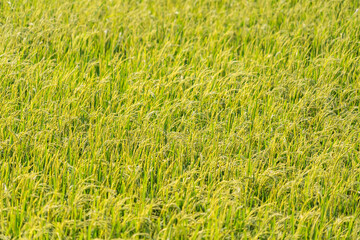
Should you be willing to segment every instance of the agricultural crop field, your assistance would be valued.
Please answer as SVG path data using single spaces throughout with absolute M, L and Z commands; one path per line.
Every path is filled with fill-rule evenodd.
M 0 239 L 360 239 L 360 0 L 53 0 L 2 0 L 0 4 Z

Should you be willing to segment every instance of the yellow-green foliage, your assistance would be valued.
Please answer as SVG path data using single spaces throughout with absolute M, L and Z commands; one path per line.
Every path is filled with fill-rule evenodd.
M 356 238 L 360 237 L 360 25 L 360 1 L 356 0 L 143 0 L 1 0 L 0 5 L 0 239 L 109 239 L 113 238 L 158 239 L 303 239 Z

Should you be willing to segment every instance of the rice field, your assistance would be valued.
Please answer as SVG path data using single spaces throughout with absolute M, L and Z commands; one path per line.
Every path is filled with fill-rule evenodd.
M 328 239 L 360 239 L 360 1 L 355 0 L 42 0 L 2 0 L 0 4 L 0 239 Z

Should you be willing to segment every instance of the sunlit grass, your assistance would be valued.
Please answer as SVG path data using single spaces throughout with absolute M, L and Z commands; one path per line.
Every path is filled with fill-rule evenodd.
M 101 0 L 11 0 L 0 2 L 0 239 L 110 239 L 115 238 L 158 239 L 357 239 L 360 235 L 360 17 L 360 2 L 356 0 L 311 1 L 243 0 L 188 0 L 184 1 L 166 0 L 149 1 Z

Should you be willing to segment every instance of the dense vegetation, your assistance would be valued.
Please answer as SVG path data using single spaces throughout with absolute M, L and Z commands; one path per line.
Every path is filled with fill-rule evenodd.
M 165 239 L 280 239 L 358 238 L 360 234 L 360 16 L 360 1 L 354 0 L 237 0 L 147 0 L 143 1 L 127 0 L 0 0 L 0 239 L 92 239 L 128 238 Z

